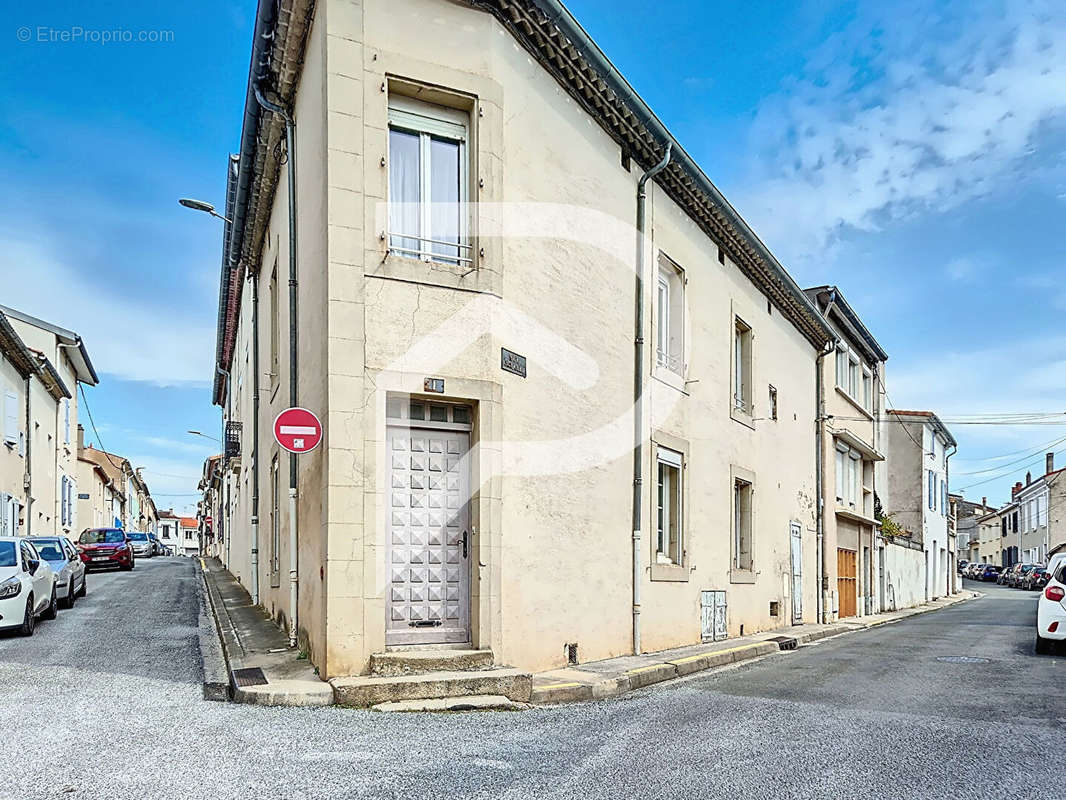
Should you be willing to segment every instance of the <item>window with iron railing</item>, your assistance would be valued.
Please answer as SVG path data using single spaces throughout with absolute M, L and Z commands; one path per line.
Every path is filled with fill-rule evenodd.
M 242 423 L 235 421 L 227 421 L 225 431 L 225 458 L 232 458 L 239 457 L 241 453 L 241 439 Z

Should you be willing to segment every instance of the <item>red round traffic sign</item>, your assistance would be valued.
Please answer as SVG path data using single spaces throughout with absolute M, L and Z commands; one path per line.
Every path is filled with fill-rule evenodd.
M 309 452 L 318 446 L 322 438 L 323 431 L 321 423 L 314 413 L 304 408 L 294 407 L 282 411 L 276 418 L 274 422 L 274 437 L 281 447 L 293 453 L 300 454 Z

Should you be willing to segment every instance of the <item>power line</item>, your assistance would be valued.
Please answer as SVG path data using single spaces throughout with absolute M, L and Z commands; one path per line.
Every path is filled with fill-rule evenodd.
M 78 383 L 84 405 L 94 433 L 100 446 L 100 450 L 112 465 L 121 472 L 124 468 L 115 462 L 104 446 L 93 418 L 91 412 L 84 389 L 84 384 Z
M 1052 448 L 1066 442 L 1066 436 L 1048 445 L 1041 446 L 1037 450 L 1011 462 L 982 470 L 970 471 L 960 471 L 953 474 L 958 475 L 974 475 L 985 474 L 1002 470 L 1010 471 L 1013 466 L 1022 462 L 1029 461 L 1045 454 L 1048 448 Z

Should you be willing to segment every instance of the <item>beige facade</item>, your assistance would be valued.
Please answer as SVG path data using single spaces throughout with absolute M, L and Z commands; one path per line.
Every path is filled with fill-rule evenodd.
M 129 512 L 127 506 L 129 493 L 128 482 L 128 463 L 124 458 L 84 444 L 83 439 L 83 430 L 79 429 L 78 471 L 79 497 L 78 506 L 79 522 L 82 530 L 91 527 L 112 527 L 118 519 L 125 530 L 137 530 L 129 526 Z
M 96 385 L 97 379 L 83 342 L 77 334 L 9 308 L 0 306 L 0 326 L 3 338 L 22 354 L 15 361 L 29 359 L 28 373 L 21 367 L 12 370 L 10 356 L 4 359 L 3 393 L 6 454 L 0 457 L 0 478 L 5 482 L 0 491 L 6 495 L 7 529 L 34 535 L 62 534 L 77 535 L 77 467 L 75 433 L 77 425 L 77 406 L 75 392 L 78 382 Z
M 371 654 L 398 645 L 465 640 L 493 651 L 498 661 L 537 670 L 565 664 L 572 643 L 583 661 L 623 654 L 633 649 L 634 215 L 638 177 L 663 154 L 652 140 L 619 148 L 609 121 L 594 118 L 524 49 L 501 18 L 462 3 L 409 0 L 395 3 L 322 3 L 308 34 L 298 89 L 280 94 L 294 97 L 299 163 L 298 403 L 320 415 L 326 431 L 324 445 L 298 459 L 298 637 L 324 676 L 362 673 Z M 637 557 L 641 649 L 647 651 L 701 641 L 709 591 L 726 593 L 725 633 L 736 635 L 814 620 L 817 594 L 815 450 L 816 356 L 831 336 L 818 311 L 766 252 L 720 197 L 703 189 L 681 189 L 693 169 L 680 159 L 648 187 L 643 314 L 641 512 Z M 227 377 L 215 386 L 226 420 L 243 425 L 240 453 L 223 468 L 218 507 L 229 567 L 277 619 L 290 624 L 289 457 L 271 437 L 272 420 L 289 404 L 287 190 L 284 167 L 272 200 L 256 169 L 250 206 L 240 228 L 242 262 L 223 274 L 226 315 L 219 335 Z M 421 152 L 434 154 L 434 142 L 457 142 L 464 249 L 388 235 L 405 218 L 388 204 L 399 179 L 388 169 L 404 143 L 390 134 L 422 124 Z M 411 562 L 419 521 L 438 519 L 448 542 L 439 573 L 456 575 L 455 620 L 446 601 L 442 624 L 414 619 L 415 572 L 433 577 L 435 566 Z M 525 377 L 503 369 L 504 349 L 527 356 Z M 252 568 L 254 496 L 258 484 L 258 571 Z M 421 510 L 423 480 L 441 491 Z M 254 434 L 255 384 L 259 383 L 259 436 Z M 696 217 L 696 201 L 708 203 L 708 220 Z M 258 375 L 252 324 L 258 316 Z
M 881 610 L 881 558 L 878 551 L 885 545 L 880 539 L 876 505 L 882 454 L 880 421 L 884 407 L 884 373 L 887 356 L 836 287 L 808 288 L 807 293 L 826 317 L 837 339 L 832 350 L 820 360 L 822 393 L 821 458 L 825 503 L 822 523 L 824 555 L 823 620 L 861 616 Z

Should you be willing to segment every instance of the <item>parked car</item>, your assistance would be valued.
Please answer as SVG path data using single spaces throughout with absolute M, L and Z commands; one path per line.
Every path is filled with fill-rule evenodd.
M 33 634 L 38 617 L 45 619 L 55 619 L 58 607 L 55 576 L 47 561 L 43 560 L 32 543 L 22 537 L 2 537 L 0 541 L 0 628 L 17 628 L 22 635 L 29 636 Z
M 1016 572 L 1012 575 L 1008 585 L 1014 588 L 1022 588 L 1022 587 L 1027 575 L 1034 569 L 1035 565 L 1031 564 L 1021 564 Z
M 65 537 L 29 537 L 28 541 L 32 542 L 43 560 L 49 564 L 55 576 L 57 591 L 57 596 L 62 607 L 69 609 L 73 607 L 77 597 L 85 595 L 87 590 L 86 581 L 86 569 L 77 550 L 71 541 Z
M 129 532 L 128 537 L 136 557 L 152 558 L 154 554 L 154 546 L 148 534 L 143 532 Z
M 1061 641 L 1066 638 L 1066 563 L 1060 563 L 1038 600 L 1037 627 L 1035 649 L 1037 653 L 1044 654 L 1050 652 L 1053 641 Z
M 135 568 L 135 559 L 132 543 L 123 530 L 114 528 L 97 528 L 84 530 L 79 538 L 78 549 L 83 563 L 88 570 L 111 567 L 118 567 L 126 572 Z
M 1019 563 L 1011 565 L 1003 570 L 1002 575 L 1002 580 L 999 581 L 1002 585 L 1009 586 L 1011 581 L 1014 577 L 1022 565 Z
M 156 535 L 156 534 L 149 532 L 148 536 L 153 546 L 153 555 L 165 555 L 165 549 Z
M 971 562 L 965 559 L 960 559 L 957 563 L 957 572 L 964 575 L 966 568 Z
M 1012 565 L 1003 569 L 1001 573 L 1000 577 L 996 582 L 1002 585 L 1006 585 L 1011 573 L 1014 569 L 1016 565 Z
M 1017 587 L 1026 590 L 1032 590 L 1043 587 L 1047 582 L 1045 579 L 1041 584 L 1041 578 L 1045 572 L 1045 566 L 1041 564 L 1036 564 L 1019 578 Z M 1036 585 L 1040 583 L 1039 587 Z
M 998 580 L 1001 571 L 1001 567 L 991 564 L 987 564 L 980 570 L 978 579 L 984 582 L 994 582 Z
M 973 562 L 968 565 L 965 576 L 971 579 L 976 579 L 979 571 L 983 569 L 986 565 L 978 562 Z

